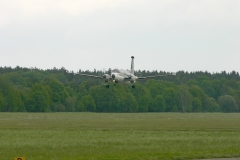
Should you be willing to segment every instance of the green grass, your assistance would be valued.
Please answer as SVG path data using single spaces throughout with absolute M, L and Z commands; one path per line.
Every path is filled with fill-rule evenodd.
M 221 113 L 200 113 L 196 114 L 190 113 L 135 113 L 131 114 L 115 113 L 0 113 L 0 160 L 11 160 L 17 156 L 21 156 L 26 157 L 26 160 L 49 160 L 86 159 L 190 159 L 220 157 L 240 157 L 240 114 L 236 113 L 227 114 Z

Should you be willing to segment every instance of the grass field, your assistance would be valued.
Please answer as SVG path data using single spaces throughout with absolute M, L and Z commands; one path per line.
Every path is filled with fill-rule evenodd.
M 131 113 L 127 114 L 119 113 L 0 113 L 0 160 L 13 160 L 13 158 L 19 156 L 26 157 L 26 160 L 43 160 L 92 159 L 187 159 L 191 159 L 217 157 L 240 157 L 240 114 L 236 113 L 227 114 L 221 113 L 199 113 L 195 114 L 191 113 Z

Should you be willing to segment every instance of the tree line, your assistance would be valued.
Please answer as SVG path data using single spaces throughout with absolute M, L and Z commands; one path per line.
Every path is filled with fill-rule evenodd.
M 108 88 L 102 85 L 103 81 L 97 79 L 93 79 L 74 74 L 72 71 L 68 71 L 63 67 L 44 70 L 36 68 L 23 68 L 18 66 L 14 68 L 8 67 L 0 67 L 0 111 L 3 112 L 89 112 L 238 112 L 240 104 L 240 77 L 238 72 L 233 71 L 229 73 L 224 71 L 220 73 L 198 72 L 191 72 L 177 71 L 176 76 L 166 77 L 162 77 L 145 81 L 137 81 L 135 90 L 128 86 L 119 84 L 113 85 Z M 135 71 L 136 76 L 149 76 L 159 74 L 166 74 L 166 72 L 160 71 L 141 71 Z M 85 71 L 79 70 L 80 73 L 84 73 L 96 75 L 103 75 L 103 71 Z M 111 70 L 106 71 L 110 74 Z

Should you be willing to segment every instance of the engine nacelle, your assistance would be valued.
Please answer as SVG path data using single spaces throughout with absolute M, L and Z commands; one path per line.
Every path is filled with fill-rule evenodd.
M 114 75 L 116 74 L 112 74 L 112 79 L 116 82 L 114 83 L 123 82 L 124 81 L 124 77 L 118 74 Z
M 136 76 L 131 76 L 131 80 L 130 81 L 131 83 L 135 83 L 136 79 Z
M 106 81 L 104 82 L 108 82 L 111 78 L 112 77 L 108 74 L 104 74 L 103 77 L 103 79 Z
M 115 74 L 112 74 L 112 79 L 115 79 L 116 75 L 115 77 Z

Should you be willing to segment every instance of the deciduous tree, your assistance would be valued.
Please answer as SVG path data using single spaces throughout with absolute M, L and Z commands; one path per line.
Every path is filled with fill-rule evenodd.
M 166 110 L 167 112 L 171 112 L 174 111 L 174 112 L 178 111 L 178 94 L 176 90 L 171 87 L 169 88 L 165 88 L 163 94 L 164 102 L 165 100 Z
M 83 106 L 84 104 L 84 109 L 85 107 L 87 111 L 89 111 L 94 112 L 96 109 L 96 105 L 92 96 L 90 95 L 85 95 L 82 99 L 82 101 L 81 99 Z
M 125 112 L 137 112 L 138 110 L 138 106 L 137 102 L 135 98 L 131 93 L 127 93 L 124 98 L 123 102 L 122 111 Z
M 164 99 L 162 95 L 158 95 L 157 97 L 153 99 L 150 109 L 150 111 L 155 112 L 164 112 L 166 109 L 165 103 Z
M 226 112 L 234 112 L 238 111 L 238 107 L 235 100 L 233 96 L 228 95 L 224 95 L 224 96 L 219 97 L 218 101 L 221 111 Z
M 4 104 L 4 100 L 2 94 L 0 92 L 0 112 L 3 111 Z
M 49 112 L 50 110 L 51 98 L 47 90 L 47 87 L 42 85 L 43 84 L 38 83 L 33 85 L 31 90 L 29 94 L 29 96 L 27 110 L 31 112 Z
M 192 96 L 190 92 L 188 91 L 188 87 L 186 85 L 182 84 L 181 84 L 179 88 L 179 92 L 178 90 L 180 103 L 182 110 L 182 112 L 191 112 L 192 110 Z

